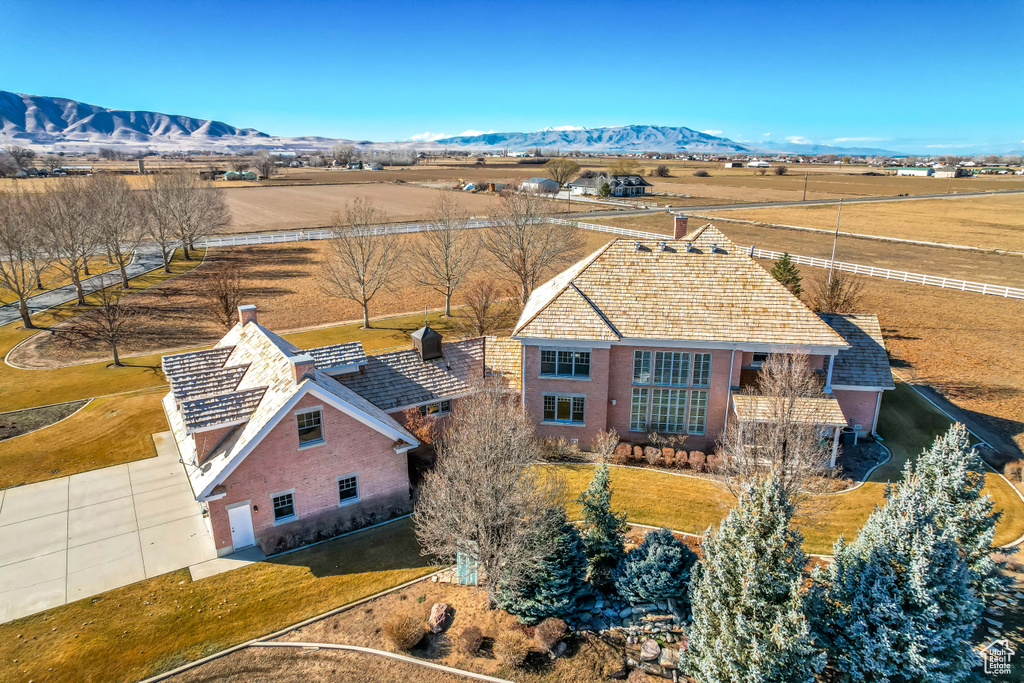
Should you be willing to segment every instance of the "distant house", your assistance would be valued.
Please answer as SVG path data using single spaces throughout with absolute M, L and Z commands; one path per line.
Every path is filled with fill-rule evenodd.
M 908 176 L 929 177 L 934 175 L 935 171 L 933 168 L 927 167 L 900 167 L 895 169 L 897 176 Z
M 742 168 L 744 164 L 740 161 L 729 161 L 724 164 L 724 168 Z
M 379 171 L 384 169 L 383 168 L 382 164 L 375 162 L 371 163 L 363 163 L 363 170 Z
M 934 177 L 939 178 L 951 178 L 968 177 L 972 174 L 965 169 L 951 165 L 939 166 L 934 168 Z
M 769 168 L 770 166 L 769 162 L 765 161 L 757 160 L 752 160 L 746 164 L 746 167 L 751 168 Z
M 550 178 L 536 177 L 528 179 L 522 183 L 521 188 L 523 192 L 538 194 L 545 193 L 557 193 L 560 188 L 560 184 Z
M 257 174 L 251 171 L 245 171 L 241 172 L 233 171 L 228 171 L 223 176 L 224 180 L 232 181 L 247 180 L 258 180 Z
M 617 197 L 628 197 L 645 195 L 652 185 L 638 175 L 606 175 L 602 174 L 592 177 L 580 177 L 567 184 L 572 194 L 581 195 L 601 195 L 601 189 L 606 183 L 609 187 L 610 195 Z

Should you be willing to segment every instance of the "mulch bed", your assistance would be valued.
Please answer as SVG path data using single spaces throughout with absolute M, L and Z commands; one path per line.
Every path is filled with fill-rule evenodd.
M 85 405 L 88 401 L 82 400 L 20 411 L 0 414 L 0 441 L 22 435 L 51 425 L 69 416 Z

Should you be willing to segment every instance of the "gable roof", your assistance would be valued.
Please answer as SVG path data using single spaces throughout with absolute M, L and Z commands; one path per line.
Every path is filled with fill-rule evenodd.
M 891 389 L 895 387 L 881 329 L 877 316 L 868 314 L 827 314 L 821 313 L 820 317 L 847 341 L 849 348 L 840 350 L 834 361 L 831 383 L 833 387 L 858 386 Z
M 538 288 L 533 292 L 512 334 L 517 338 L 614 340 L 638 339 L 757 344 L 768 346 L 845 348 L 848 343 L 715 227 L 707 224 L 678 240 L 648 240 L 616 239 Z

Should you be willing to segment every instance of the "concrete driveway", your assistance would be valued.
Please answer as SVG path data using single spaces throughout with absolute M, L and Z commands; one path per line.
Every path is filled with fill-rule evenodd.
M 0 623 L 146 579 L 216 557 L 215 549 L 169 433 L 154 435 L 158 457 L 0 491 Z

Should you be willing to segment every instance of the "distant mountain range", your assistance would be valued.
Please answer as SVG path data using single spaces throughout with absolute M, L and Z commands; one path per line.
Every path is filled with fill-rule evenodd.
M 755 144 L 742 143 L 679 126 L 636 125 L 592 128 L 551 128 L 529 133 L 517 132 L 448 137 L 431 141 L 377 142 L 312 136 L 296 137 L 274 136 L 252 128 L 240 128 L 223 122 L 148 111 L 130 111 L 110 109 L 65 98 L 40 96 L 0 91 L 0 145 L 15 144 L 55 151 L 94 151 L 99 147 L 159 151 L 206 150 L 227 152 L 260 148 L 289 151 L 310 151 L 338 144 L 350 144 L 360 148 L 433 150 L 443 148 L 520 151 L 534 148 L 604 152 L 677 152 L 716 154 L 756 154 L 770 152 L 805 154 L 896 155 L 885 149 L 858 147 L 835 147 L 813 143 L 761 141 Z

